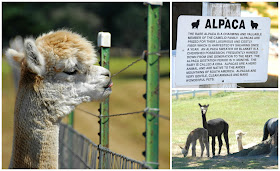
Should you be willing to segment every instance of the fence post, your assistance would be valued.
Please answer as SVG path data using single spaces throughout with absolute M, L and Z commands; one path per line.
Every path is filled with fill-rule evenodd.
M 108 32 L 99 32 L 98 35 L 98 45 L 100 48 L 100 56 L 101 54 L 100 61 L 100 65 L 105 68 L 108 69 L 109 69 L 110 48 L 111 46 L 111 34 Z M 109 148 L 109 117 L 101 117 L 100 120 L 100 144 L 104 147 Z M 109 97 L 107 97 L 100 105 L 100 115 L 103 116 L 109 116 Z M 105 163 L 103 160 L 105 159 L 102 155 L 102 160 L 100 160 L 98 161 L 101 162 L 101 168 L 105 168 Z
M 203 2 L 202 7 L 202 16 L 233 16 L 240 17 L 241 15 L 241 4 L 231 3 L 219 3 Z M 205 85 L 201 85 L 198 87 L 205 88 L 237 88 L 237 84 L 235 83 L 227 83 L 225 84 L 215 84 Z
M 74 124 L 74 111 L 73 111 L 69 114 L 68 119 L 68 126 L 69 124 L 72 128 Z
M 146 99 L 147 97 L 146 104 L 147 109 L 146 116 L 146 151 L 145 156 L 147 165 L 154 169 L 158 169 L 158 138 L 159 122 L 159 118 L 154 115 L 158 115 L 159 111 L 159 68 L 160 34 L 160 11 L 162 3 L 158 4 L 157 2 L 156 4 L 148 3 L 148 22 L 147 26 L 148 34 L 148 45 L 147 64 L 147 68 Z

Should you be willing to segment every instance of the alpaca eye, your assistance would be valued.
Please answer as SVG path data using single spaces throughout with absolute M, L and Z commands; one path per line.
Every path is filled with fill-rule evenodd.
M 72 71 L 62 71 L 65 73 L 69 75 L 75 75 L 77 72 L 77 70 L 73 70 L 75 71 L 70 72 Z

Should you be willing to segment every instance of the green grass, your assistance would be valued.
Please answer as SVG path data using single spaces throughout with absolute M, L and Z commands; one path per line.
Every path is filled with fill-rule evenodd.
M 221 92 L 216 94 L 211 97 L 207 96 L 203 96 L 192 98 L 173 99 L 172 106 L 172 156 L 174 157 L 181 158 L 180 150 L 178 146 L 183 146 L 190 131 L 194 129 L 202 126 L 202 120 L 200 110 L 198 103 L 205 104 L 210 104 L 206 116 L 208 121 L 209 120 L 217 118 L 222 118 L 229 123 L 229 134 L 230 152 L 233 153 L 238 151 L 234 132 L 239 129 L 247 133 L 243 138 L 243 146 L 252 143 L 260 143 L 262 139 L 263 129 L 263 125 L 269 118 L 278 117 L 278 95 L 277 91 L 239 91 L 237 92 Z M 222 155 L 226 155 L 226 149 L 224 139 L 223 140 Z M 218 142 L 216 139 L 216 154 L 218 150 Z M 197 155 L 199 154 L 200 150 L 199 144 L 197 147 Z M 187 155 L 191 157 L 191 152 Z M 210 154 L 212 154 L 212 150 L 210 150 Z M 179 160 L 185 160 L 184 158 Z M 177 167 L 176 165 L 172 167 Z

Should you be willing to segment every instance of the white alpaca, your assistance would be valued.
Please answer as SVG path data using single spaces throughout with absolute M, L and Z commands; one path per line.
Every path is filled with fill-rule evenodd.
M 246 135 L 246 133 L 241 131 L 242 130 L 237 130 L 235 133 L 237 141 L 238 146 L 238 150 L 240 151 L 243 150 L 242 140 L 242 136 L 245 135 Z
M 36 168 L 45 169 L 49 168 L 58 169 L 58 148 L 59 124 L 62 118 L 72 111 L 78 104 L 95 100 L 102 100 L 109 96 L 112 84 L 109 71 L 102 67 L 92 65 L 97 62 L 95 50 L 91 43 L 81 36 L 66 30 L 61 30 L 44 34 L 36 39 L 29 38 L 24 40 L 24 53 L 20 52 L 15 49 L 7 49 L 6 54 L 7 58 L 13 59 L 21 64 L 21 73 L 14 115 L 14 130 L 13 147 L 10 168 Z
M 257 143 L 254 142 L 246 145 L 244 147 L 242 144 L 242 136 L 246 135 L 247 133 L 248 132 L 244 132 L 241 130 L 237 130 L 235 133 L 237 141 L 238 146 L 238 150 L 240 151 L 244 149 L 247 149 L 256 145 Z

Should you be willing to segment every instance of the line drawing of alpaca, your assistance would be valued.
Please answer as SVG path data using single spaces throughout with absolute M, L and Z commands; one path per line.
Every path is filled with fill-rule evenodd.
M 187 156 L 190 145 L 191 143 L 192 145 L 192 156 L 195 157 L 196 157 L 196 143 L 197 139 L 199 140 L 201 148 L 201 157 L 203 156 L 204 148 L 206 147 L 207 156 L 209 157 L 209 146 L 208 137 L 208 133 L 207 129 L 201 128 L 197 128 L 190 132 L 190 133 L 187 138 L 186 143 L 184 148 L 180 146 L 178 147 L 180 147 L 182 151 L 181 151 L 185 158 Z
M 199 22 L 201 20 L 197 20 L 197 21 L 192 23 L 192 29 L 197 28 L 198 30 Z
M 251 25 L 252 29 L 257 29 L 258 25 L 258 23 L 254 23 L 252 19 L 251 21 Z

